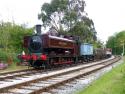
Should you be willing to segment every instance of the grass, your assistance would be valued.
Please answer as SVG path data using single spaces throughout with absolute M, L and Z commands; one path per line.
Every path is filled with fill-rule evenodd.
M 13 71 L 19 70 L 28 69 L 28 66 L 18 66 L 14 63 L 12 64 L 9 66 L 7 66 L 9 67 L 3 70 L 0 70 L 0 73 L 8 72 Z
M 125 94 L 125 60 L 124 58 L 124 63 L 123 63 L 115 68 L 109 72 L 105 74 L 97 80 L 95 81 L 89 86 L 85 89 L 79 92 L 78 94 Z

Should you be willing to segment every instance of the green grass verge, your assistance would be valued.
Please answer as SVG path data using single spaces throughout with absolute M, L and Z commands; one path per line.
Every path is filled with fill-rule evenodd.
M 0 73 L 2 73 L 14 71 L 26 69 L 28 69 L 28 66 L 17 66 L 17 65 L 13 63 L 12 65 L 8 66 L 9 67 L 3 70 L 0 70 Z
M 124 58 L 124 63 L 123 63 L 115 68 L 109 72 L 105 74 L 97 80 L 96 80 L 89 86 L 85 89 L 79 92 L 78 94 L 125 94 L 125 60 Z

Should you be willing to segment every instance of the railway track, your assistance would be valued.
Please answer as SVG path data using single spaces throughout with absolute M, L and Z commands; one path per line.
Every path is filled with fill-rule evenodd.
M 57 70 L 64 69 L 64 67 L 59 67 L 57 68 L 58 67 L 51 69 L 27 69 L 23 70 L 15 71 L 10 72 L 0 73 L 0 81 L 7 79 L 12 79 L 16 77 L 18 77 L 30 75 L 37 73 L 44 73 L 44 72 Z M 65 68 L 72 67 L 70 66 L 66 66 Z M 75 64 L 76 65 L 71 65 L 73 66 L 77 65 Z
M 100 62 L 93 63 L 79 66 L 66 69 L 55 71 L 43 73 L 41 74 L 42 73 L 37 73 L 33 75 L 26 76 L 20 77 L 16 77 L 13 79 L 7 79 L 0 82 L 0 91 L 1 93 L 18 94 L 37 94 L 41 93 L 42 94 L 44 92 L 49 91 L 53 88 L 55 88 L 60 85 L 64 84 L 71 81 L 84 75 L 87 75 L 96 71 L 110 65 L 119 60 L 120 60 L 120 57 L 115 57 L 117 58 L 107 59 L 109 60 L 104 60 Z
M 80 64 L 73 64 L 69 66 L 63 66 L 50 69 L 40 69 L 42 70 L 38 69 L 27 69 L 23 70 L 15 71 L 10 72 L 0 73 L 0 81 L 2 81 L 8 79 L 13 79 L 17 77 L 26 76 L 34 74 L 42 73 L 51 71 L 55 71 L 67 68 L 75 66 L 79 66 L 84 64 L 83 63 L 78 63 Z M 95 64 L 95 63 L 91 63 L 93 64 L 85 64 L 87 66 Z M 103 60 L 101 61 L 96 62 L 96 63 L 100 62 L 103 62 Z M 105 61 L 105 60 L 104 59 L 104 61 Z

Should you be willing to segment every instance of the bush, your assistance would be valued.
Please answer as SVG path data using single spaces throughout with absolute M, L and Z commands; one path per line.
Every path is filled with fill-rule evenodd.
M 23 48 L 22 45 L 23 41 L 23 37 L 26 35 L 31 35 L 33 30 L 33 28 L 26 28 L 26 26 L 24 25 L 17 25 L 13 23 L 7 22 L 0 22 L 0 48 L 1 46 L 0 51 L 0 61 L 7 62 L 5 63 L 12 64 L 12 63 L 15 64 L 13 63 L 17 64 L 14 62 L 18 62 L 18 60 L 17 55 L 22 52 Z
M 8 57 L 8 56 L 7 52 L 2 49 L 0 49 L 0 61 L 2 61 L 6 62 Z
M 0 49 L 0 61 L 4 62 L 5 63 L 11 64 L 14 63 L 19 62 L 18 58 L 17 57 L 18 54 L 12 51 L 13 50 L 6 51 L 2 49 Z

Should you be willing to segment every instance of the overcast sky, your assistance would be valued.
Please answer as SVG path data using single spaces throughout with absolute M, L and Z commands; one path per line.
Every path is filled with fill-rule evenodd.
M 106 41 L 108 37 L 112 35 L 116 32 L 118 32 L 122 30 L 125 30 L 125 0 L 85 0 L 86 2 L 86 7 L 85 9 L 88 14 L 89 17 L 94 21 L 96 30 L 97 32 L 98 37 L 103 41 Z M 40 11 L 41 5 L 45 2 L 49 2 L 52 0 L 0 0 L 0 21 L 15 21 L 15 23 L 21 24 L 25 23 L 31 26 L 35 25 L 37 22 L 37 15 Z

